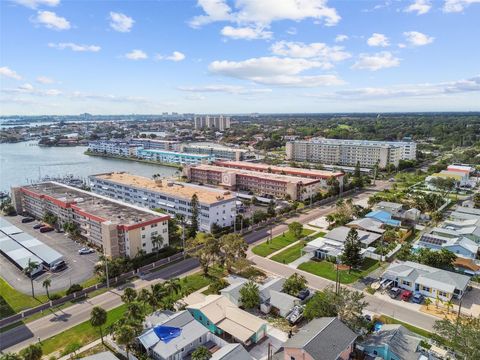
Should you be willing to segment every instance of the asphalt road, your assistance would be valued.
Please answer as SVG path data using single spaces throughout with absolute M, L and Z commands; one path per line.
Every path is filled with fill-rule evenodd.
M 22 326 L 16 327 L 4 333 L 0 334 L 0 350 L 7 352 L 16 352 L 32 343 L 36 342 L 38 337 L 42 340 L 53 336 L 89 319 L 91 310 L 95 306 L 99 306 L 107 310 L 115 308 L 122 304 L 121 297 L 123 290 L 119 289 L 114 289 L 102 294 L 78 303 L 63 310 L 56 311 L 51 314 Z M 141 279 L 133 282 L 132 287 L 136 289 L 140 289 L 165 280 L 176 277 L 182 277 L 187 275 L 193 271 L 197 271 L 198 265 L 197 260 L 190 258 L 173 264 L 158 271 L 149 274 L 145 276 L 145 280 Z

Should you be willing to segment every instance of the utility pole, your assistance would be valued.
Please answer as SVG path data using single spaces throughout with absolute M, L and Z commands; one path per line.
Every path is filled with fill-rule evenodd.
M 459 321 L 460 317 L 462 304 L 462 299 L 459 304 L 459 308 L 458 309 L 456 323 L 455 328 L 455 332 L 454 339 L 456 339 L 458 332 Z

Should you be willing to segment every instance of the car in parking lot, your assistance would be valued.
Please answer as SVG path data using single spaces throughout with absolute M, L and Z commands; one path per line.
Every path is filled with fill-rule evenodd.
M 78 254 L 82 255 L 94 253 L 95 251 L 91 248 L 83 247 L 85 248 L 82 248 L 78 250 Z
M 413 303 L 422 304 L 424 301 L 424 296 L 418 293 L 414 295 L 413 294 L 412 301 Z
M 393 299 L 394 299 L 401 293 L 401 289 L 397 287 L 392 287 L 394 288 L 391 288 L 389 292 L 389 296 Z
M 62 260 L 54 264 L 50 267 L 50 269 L 52 272 L 56 272 L 64 270 L 67 266 L 65 262 L 65 261 Z
M 405 301 L 409 301 L 412 296 L 412 292 L 408 290 L 403 290 L 401 293 L 401 300 Z
M 21 221 L 21 223 L 26 223 L 33 222 L 35 219 L 31 217 L 24 217 Z
M 54 229 L 53 227 L 46 225 L 48 226 L 44 226 L 40 227 L 40 232 L 43 233 L 53 231 Z
M 34 229 L 39 229 L 44 226 L 45 226 L 45 224 L 39 223 L 38 223 L 34 225 L 33 228 Z

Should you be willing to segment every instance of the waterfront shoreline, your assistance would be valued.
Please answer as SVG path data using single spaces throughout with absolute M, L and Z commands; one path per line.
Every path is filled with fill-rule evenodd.
M 105 158 L 111 158 L 115 159 L 132 161 L 150 164 L 153 165 L 157 165 L 175 168 L 180 170 L 181 168 L 182 170 L 182 165 L 175 164 L 171 163 L 167 163 L 155 161 L 140 159 L 126 157 L 108 154 L 105 154 L 97 153 L 86 150 L 83 154 L 90 156 L 95 156 Z

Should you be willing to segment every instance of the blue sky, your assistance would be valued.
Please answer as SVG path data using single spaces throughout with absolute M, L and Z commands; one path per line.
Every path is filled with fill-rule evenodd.
M 275 0 L 124 1 L 64 0 L 1 0 L 0 114 L 76 114 L 86 112 L 102 114 L 181 112 L 208 113 L 295 112 L 475 111 L 480 110 L 480 0 L 383 0 L 379 1 Z

